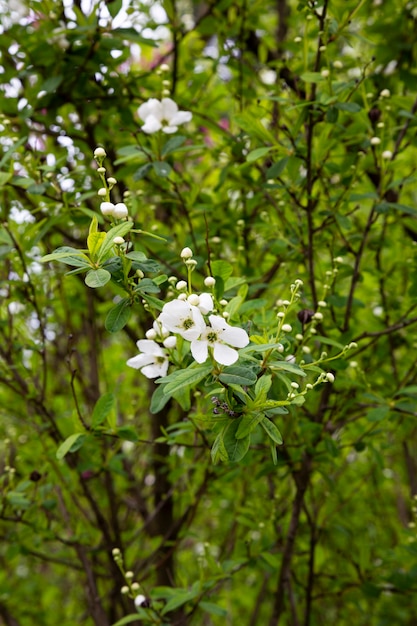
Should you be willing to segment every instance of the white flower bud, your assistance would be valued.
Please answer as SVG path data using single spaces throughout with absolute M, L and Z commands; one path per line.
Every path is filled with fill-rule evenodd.
M 284 351 L 284 346 L 282 344 L 278 344 L 277 349 L 277 350 L 279 353 L 283 353 Z
M 291 386 L 293 389 L 297 389 L 299 388 L 299 384 L 296 382 L 291 382 Z
M 228 303 L 229 302 L 225 299 L 223 299 L 219 301 L 219 304 L 222 306 L 226 306 Z
M 303 346 L 302 348 L 302 352 L 306 354 L 310 354 L 311 352 L 311 350 L 309 346 Z
M 101 147 L 97 147 L 94 151 L 94 157 L 97 158 L 103 158 L 107 156 L 105 150 Z
M 321 72 L 321 76 L 325 78 L 329 77 L 330 73 L 328 69 L 323 69 Z
M 107 194 L 107 189 L 105 188 L 100 188 L 97 193 L 101 197 L 105 197 Z
M 98 173 L 104 173 L 106 172 L 106 168 L 104 167 L 98 167 L 97 170 Z
M 313 319 L 318 321 L 322 321 L 323 319 L 323 314 L 321 312 L 317 312 L 313 315 Z
M 225 311 L 222 314 L 222 315 L 224 319 L 228 319 L 230 315 L 229 312 Z
M 103 215 L 113 215 L 114 209 L 115 207 L 113 203 L 109 202 L 102 202 L 100 206 L 100 210 Z
M 313 389 L 313 385 L 311 383 L 307 383 L 305 387 L 308 391 L 309 390 Z
M 188 247 L 184 247 L 186 248 L 183 248 L 180 255 L 182 259 L 187 260 L 185 259 L 190 259 L 193 255 L 193 254 L 192 250 Z
M 393 153 L 389 150 L 384 150 L 381 155 L 383 159 L 392 159 Z
M 195 267 L 197 265 L 197 261 L 194 259 L 187 259 L 186 261 L 185 259 L 185 264 L 189 267 Z
M 285 324 L 282 326 L 282 330 L 286 333 L 288 333 L 292 331 L 292 326 L 289 324 Z
M 194 306 L 198 306 L 200 299 L 198 295 L 196 294 L 190 294 L 190 296 L 188 296 L 187 300 L 190 304 Z
M 125 576 L 126 579 L 133 579 L 134 575 L 133 571 L 126 571 Z
M 127 595 L 129 592 L 129 588 L 128 586 L 124 586 L 121 588 L 121 592 L 123 595 Z
M 140 594 L 134 599 L 135 606 L 138 608 L 141 607 L 144 602 L 146 601 L 146 597 L 144 595 Z
M 124 238 L 120 236 L 116 236 L 113 240 L 113 243 L 117 245 L 121 245 L 125 242 Z
M 380 144 L 381 143 L 381 139 L 378 137 L 375 136 L 370 139 L 370 141 L 371 145 L 375 146 Z
M 214 277 L 210 276 L 209 276 L 205 278 L 204 283 L 205 286 L 211 288 L 209 287 L 214 287 L 214 286 L 216 282 Z
M 297 333 L 295 337 L 298 341 L 302 341 L 303 339 L 303 335 L 299 333 Z
M 154 328 L 150 329 L 145 333 L 146 338 L 149 340 L 155 340 L 157 337 L 157 333 Z
M 140 588 L 140 584 L 137 582 L 133 582 L 131 585 L 132 592 L 133 591 L 138 591 Z
M 390 90 L 388 89 L 383 89 L 380 93 L 380 97 L 385 98 L 389 98 L 391 94 Z
M 321 300 L 319 301 L 318 302 L 318 306 L 323 308 L 327 307 L 327 303 L 325 301 Z
M 114 177 L 109 177 L 107 180 L 108 184 L 110 185 L 114 185 L 118 182 L 117 181 Z
M 334 68 L 338 69 L 342 69 L 343 67 L 343 63 L 339 60 L 335 60 L 333 64 Z
M 176 285 L 176 289 L 181 290 L 179 291 L 186 289 L 187 287 L 187 282 L 183 280 L 179 281 L 178 281 Z
M 294 42 L 296 43 L 300 43 L 302 40 L 302 38 L 298 36 L 294 38 Z
M 117 203 L 114 208 L 113 214 L 116 219 L 120 219 L 124 218 L 128 216 L 128 210 L 125 204 L 123 203 Z
M 172 349 L 176 347 L 177 339 L 174 335 L 167 337 L 163 342 L 164 347 L 170 349 Z
M 326 375 L 326 380 L 331 383 L 333 383 L 335 379 L 335 376 L 330 372 L 329 371 Z
M 184 293 L 182 293 L 178 295 L 177 299 L 183 301 L 187 300 L 187 295 Z

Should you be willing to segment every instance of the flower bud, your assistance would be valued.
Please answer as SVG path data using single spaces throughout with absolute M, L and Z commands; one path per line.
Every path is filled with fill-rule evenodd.
M 333 383 L 335 379 L 335 376 L 330 372 L 329 371 L 326 375 L 326 380 L 331 383 Z
M 115 207 L 113 203 L 109 202 L 102 202 L 100 206 L 101 213 L 104 215 L 113 215 L 113 214 Z
M 207 276 L 204 281 L 204 285 L 207 287 L 214 287 L 214 286 L 216 282 L 214 277 L 210 276 Z
M 101 197 L 106 197 L 107 193 L 107 189 L 105 188 L 100 188 L 97 193 Z
M 114 208 L 113 214 L 116 219 L 120 219 L 124 218 L 128 216 L 128 210 L 125 204 L 123 203 L 117 203 Z
M 193 256 L 193 252 L 192 251 L 189 247 L 184 247 L 186 248 L 183 248 L 180 255 L 183 260 L 189 259 Z
M 292 326 L 289 324 L 285 324 L 282 326 L 282 330 L 286 333 L 288 333 L 292 331 Z
M 113 243 L 117 245 L 121 245 L 125 242 L 124 238 L 120 236 L 116 236 L 113 240 Z
M 181 291 L 187 288 L 187 282 L 183 280 L 177 281 L 176 288 Z
M 105 150 L 101 147 L 97 147 L 94 151 L 94 157 L 97 158 L 103 158 L 107 156 Z
M 194 306 L 198 306 L 200 299 L 198 295 L 196 294 L 190 294 L 192 295 L 188 296 L 187 300 L 189 303 L 190 304 Z
M 177 339 L 174 335 L 167 337 L 163 342 L 164 347 L 168 349 L 172 349 L 176 347 Z

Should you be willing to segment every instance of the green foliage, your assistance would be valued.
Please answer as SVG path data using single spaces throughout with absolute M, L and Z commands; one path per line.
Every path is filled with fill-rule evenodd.
M 415 34 L 416 2 L 224 0 L 208 4 L 184 1 L 81 3 L 21 0 L 1 4 L 0 73 L 0 423 L 0 589 L 0 622 L 22 626 L 156 624 L 281 624 L 378 626 L 415 623 L 417 490 L 415 329 L 417 324 L 416 205 L 416 127 Z M 250 340 L 231 365 L 216 361 L 211 343 L 204 363 L 195 362 L 192 343 L 178 333 L 174 346 L 157 322 L 165 302 L 210 292 L 215 310 L 203 314 L 206 325 L 214 313 L 247 333 Z M 173 132 L 145 132 L 137 108 L 149 99 L 169 96 L 193 118 Z M 141 341 L 158 341 L 167 372 L 147 379 L 143 358 L 136 370 L 125 363 L 146 352 Z M 102 212 L 100 203 L 126 204 L 128 215 Z M 195 266 L 186 265 L 179 252 L 190 246 Z

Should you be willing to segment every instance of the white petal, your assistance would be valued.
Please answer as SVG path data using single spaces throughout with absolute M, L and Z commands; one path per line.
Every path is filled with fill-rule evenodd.
M 145 354 L 159 357 L 162 356 L 166 356 L 165 352 L 156 342 L 152 340 L 145 339 L 137 341 L 137 345 L 140 351 Z
M 171 122 L 172 117 L 176 115 L 178 111 L 178 107 L 177 105 L 172 99 L 168 98 L 163 98 L 161 101 L 161 110 L 163 117 L 163 119 L 168 120 L 166 121 Z
M 145 367 L 141 368 L 141 373 L 145 375 L 148 379 L 162 377 L 166 375 L 168 370 L 168 359 L 162 363 L 156 363 L 150 364 Z
M 142 130 L 146 133 L 151 134 L 158 131 L 162 128 L 162 124 L 161 123 L 155 116 L 151 115 L 146 118 L 145 124 L 142 126 Z
M 199 297 L 199 302 L 198 307 L 200 311 L 204 314 L 206 314 L 213 310 L 213 301 L 212 296 L 208 293 L 202 293 Z
M 138 114 L 140 118 L 144 121 L 151 115 L 155 117 L 160 121 L 162 118 L 162 111 L 163 107 L 160 101 L 154 98 L 151 98 L 146 102 L 141 105 L 138 110 Z
M 175 133 L 178 129 L 178 127 L 177 126 L 173 126 L 169 125 L 171 126 L 164 126 L 162 127 L 162 131 L 167 134 L 171 134 Z
M 222 341 L 235 347 L 241 348 L 246 346 L 249 342 L 249 337 L 245 330 L 239 327 L 234 327 L 229 325 L 223 318 L 219 316 L 212 315 L 208 317 L 213 329 L 222 331 L 219 336 Z
M 170 125 L 179 125 L 185 123 L 190 122 L 192 118 L 192 113 L 187 111 L 178 111 L 170 120 Z
M 224 344 L 215 342 L 214 349 L 213 353 L 215 361 L 223 365 L 230 365 L 234 363 L 238 360 L 239 355 L 237 351 Z
M 199 363 L 204 363 L 208 356 L 208 342 L 196 340 L 191 342 L 191 353 L 195 360 Z
M 130 358 L 127 362 L 127 365 L 132 368 L 139 369 L 154 362 L 154 358 L 152 355 L 140 354 L 134 357 Z

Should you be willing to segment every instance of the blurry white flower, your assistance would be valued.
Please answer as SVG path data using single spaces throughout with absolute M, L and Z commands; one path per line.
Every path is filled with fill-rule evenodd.
M 175 299 L 165 304 L 158 319 L 169 331 L 179 334 L 185 339 L 192 341 L 198 338 L 205 329 L 206 325 L 199 309 L 185 301 L 179 299 Z
M 117 203 L 114 207 L 113 212 L 113 216 L 117 219 L 119 219 L 124 218 L 128 216 L 128 210 L 125 204 L 121 202 L 122 203 Z
M 138 112 L 139 117 L 145 122 L 141 129 L 146 133 L 151 134 L 161 130 L 165 133 L 169 134 L 174 133 L 178 130 L 178 125 L 191 121 L 192 117 L 192 113 L 187 111 L 179 111 L 176 103 L 171 98 L 164 98 L 160 101 L 153 97 L 139 107 Z
M 213 310 L 214 306 L 212 296 L 208 293 L 201 293 L 199 297 L 199 300 L 198 307 L 202 314 L 207 314 Z
M 167 352 L 162 348 L 153 340 L 144 339 L 137 342 L 137 346 L 141 354 L 131 358 L 127 361 L 127 365 L 136 369 L 141 369 L 142 374 L 151 379 L 165 376 L 167 373 L 169 364 L 168 359 Z
M 203 332 L 200 339 L 193 340 L 191 344 L 191 351 L 194 358 L 198 363 L 203 363 L 207 359 L 209 346 L 213 350 L 213 354 L 215 361 L 223 365 L 230 365 L 236 362 L 239 356 L 237 351 L 233 348 L 241 348 L 246 346 L 249 342 L 249 337 L 244 329 L 230 326 L 222 317 L 216 315 L 212 315 L 208 318 L 212 327 L 206 327 Z

